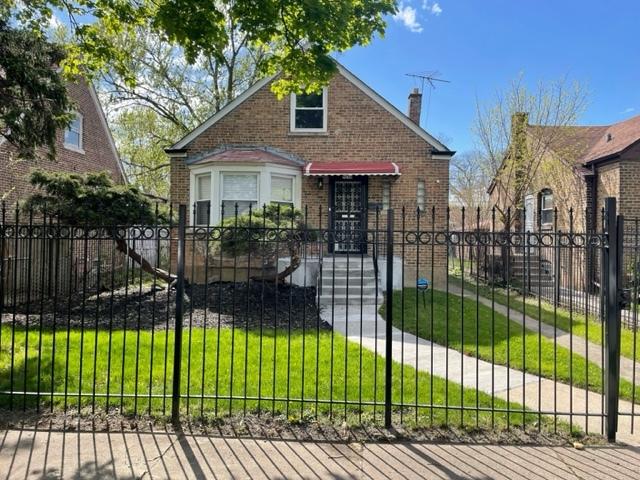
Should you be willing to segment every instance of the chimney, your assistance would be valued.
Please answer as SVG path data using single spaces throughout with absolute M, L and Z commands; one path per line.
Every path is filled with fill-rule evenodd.
M 408 115 L 409 119 L 419 126 L 420 122 L 421 108 L 422 99 L 422 95 L 417 88 L 414 88 L 412 92 L 409 95 L 408 100 L 409 98 Z

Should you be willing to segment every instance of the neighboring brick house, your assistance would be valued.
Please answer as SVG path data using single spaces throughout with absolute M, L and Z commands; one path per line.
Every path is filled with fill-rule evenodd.
M 93 87 L 83 80 L 67 84 L 67 91 L 74 105 L 76 116 L 68 130 L 58 132 L 56 143 L 56 158 L 52 160 L 48 159 L 43 150 L 38 151 L 35 159 L 18 159 L 15 148 L 0 136 L 0 163 L 2 167 L 2 175 L 0 175 L 0 199 L 4 199 L 9 206 L 31 194 L 33 189 L 29 182 L 30 172 L 35 169 L 42 169 L 48 171 L 78 173 L 109 171 L 115 182 L 124 183 L 124 176 L 119 157 L 99 101 Z
M 118 154 L 96 93 L 91 85 L 81 80 L 67 85 L 67 91 L 74 105 L 75 117 L 69 128 L 57 132 L 55 159 L 49 159 L 44 149 L 38 149 L 34 159 L 19 159 L 15 148 L 0 135 L 0 200 L 4 200 L 6 207 L 3 220 L 8 224 L 15 221 L 16 203 L 22 201 L 35 191 L 29 180 L 32 169 L 38 169 L 55 172 L 79 173 L 108 171 L 115 182 L 123 183 L 125 179 Z M 19 301 L 39 298 L 41 284 L 50 295 L 53 287 L 60 294 L 79 288 L 86 265 L 91 271 L 98 255 L 93 241 L 90 245 L 75 245 L 75 249 L 70 247 L 69 239 L 34 239 L 28 237 L 17 239 L 10 237 L 3 240 L 0 255 L 0 289 L 4 292 L 5 298 Z M 101 262 L 106 264 L 104 271 L 116 264 L 107 259 L 107 252 L 113 252 L 113 247 L 104 243 Z M 29 222 L 29 216 L 18 209 L 18 221 L 25 224 Z M 28 264 L 38 267 L 29 275 Z M 90 261 L 85 264 L 83 260 L 85 256 Z M 55 261 L 58 267 L 53 267 Z
M 376 217 L 371 212 L 379 207 L 383 214 L 379 219 L 384 223 L 387 209 L 407 207 L 406 229 L 416 228 L 416 209 L 428 212 L 428 220 L 421 219 L 423 228 L 431 228 L 430 208 L 436 206 L 435 230 L 445 229 L 449 190 L 449 160 L 454 153 L 419 126 L 421 95 L 417 90 L 409 95 L 409 116 L 402 113 L 345 68 L 338 64 L 338 71 L 320 94 L 291 96 L 279 101 L 269 88 L 275 76 L 261 80 L 166 151 L 171 158 L 171 202 L 195 205 L 189 223 L 218 225 L 223 216 L 233 215 L 235 203 L 241 212 L 273 202 L 291 204 L 298 208 L 308 207 L 310 226 L 338 230 L 359 229 L 365 225 L 373 226 Z M 345 242 L 327 246 L 330 253 L 361 253 L 368 246 Z M 437 255 L 438 276 L 444 274 L 445 255 Z M 415 248 L 406 251 L 405 264 L 409 266 L 416 255 Z M 428 273 L 428 262 L 422 257 L 420 270 Z
M 593 230 L 600 227 L 602 209 L 605 197 L 616 197 L 618 201 L 618 211 L 629 218 L 640 218 L 640 184 L 637 180 L 640 170 L 640 115 L 611 125 L 593 126 L 574 126 L 552 127 L 529 125 L 527 115 L 521 112 L 512 118 L 512 140 L 507 158 L 517 155 L 524 159 L 534 155 L 535 168 L 522 168 L 532 176 L 528 179 L 529 187 L 524 197 L 516 203 L 525 210 L 520 227 L 530 231 L 552 230 L 556 221 L 557 228 L 566 231 L 571 227 L 569 220 L 569 210 L 573 208 L 573 227 L 575 231 Z M 505 194 L 506 188 L 499 174 L 491 184 L 489 191 L 493 203 L 500 204 L 509 196 Z M 553 211 L 557 206 L 558 218 L 554 219 Z M 514 170 L 513 177 L 517 176 L 517 167 L 509 167 Z
M 512 211 L 513 221 L 510 228 L 517 231 L 544 232 L 556 231 L 581 233 L 588 232 L 602 232 L 602 212 L 605 197 L 617 197 L 618 212 L 633 220 L 640 216 L 640 115 L 611 125 L 593 126 L 570 126 L 554 127 L 530 125 L 526 113 L 517 113 L 512 117 L 511 142 L 501 170 L 490 186 L 489 193 L 494 204 L 517 205 Z M 535 293 L 537 289 L 555 284 L 556 296 L 565 288 L 595 292 L 599 284 L 600 257 L 598 247 L 587 245 L 582 248 L 556 250 L 552 247 L 533 249 L 534 263 L 539 256 L 543 264 L 542 272 L 538 278 L 537 267 L 530 267 L 538 281 L 530 289 Z M 526 190 L 522 198 L 514 199 L 509 190 L 519 179 L 526 176 Z M 518 262 L 518 252 L 512 261 Z

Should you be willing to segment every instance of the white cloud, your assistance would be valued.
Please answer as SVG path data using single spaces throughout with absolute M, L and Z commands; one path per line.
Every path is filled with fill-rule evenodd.
M 397 13 L 393 17 L 395 21 L 403 23 L 411 32 L 418 33 L 422 32 L 423 28 L 417 19 L 417 14 L 416 9 L 412 7 L 401 3 L 398 8 Z
M 49 27 L 51 30 L 55 30 L 63 26 L 63 23 L 54 12 L 52 14 L 49 20 Z
M 621 112 L 621 113 L 625 114 L 634 112 L 635 110 L 635 108 L 633 107 L 629 107 L 625 109 Z
M 422 3 L 422 9 L 429 12 L 435 16 L 439 16 L 442 12 L 443 11 L 441 6 L 440 6 L 438 2 L 434 2 L 433 4 L 428 0 L 423 0 Z

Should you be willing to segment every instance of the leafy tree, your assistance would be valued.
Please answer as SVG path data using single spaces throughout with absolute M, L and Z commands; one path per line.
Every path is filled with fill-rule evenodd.
M 231 39 L 226 19 L 233 18 L 241 32 L 245 33 L 247 44 L 264 49 L 265 57 L 260 69 L 262 74 L 282 73 L 273 89 L 281 96 L 292 90 L 316 90 L 330 79 L 336 68 L 329 55 L 333 52 L 341 52 L 355 45 L 366 45 L 376 33 L 383 34 L 385 26 L 384 16 L 396 12 L 396 0 L 326 0 L 321 2 L 302 0 L 262 0 L 157 0 L 153 1 L 75 0 L 31 0 L 25 3 L 14 0 L 0 0 L 0 13 L 5 17 L 11 15 L 30 28 L 42 32 L 54 13 L 64 16 L 78 42 L 68 47 L 68 56 L 64 64 L 68 72 L 100 71 L 109 66 L 127 78 L 129 52 L 113 41 L 113 36 L 143 25 L 151 25 L 158 34 L 183 48 L 188 61 L 192 63 L 201 55 L 211 56 L 221 63 Z M 87 24 L 87 18 L 96 20 Z
M 54 214 L 64 224 L 71 225 L 104 228 L 113 239 L 117 249 L 139 264 L 143 270 L 169 283 L 175 278 L 169 273 L 152 265 L 131 247 L 127 241 L 118 234 L 118 227 L 136 225 L 148 225 L 158 222 L 151 202 L 135 187 L 124 185 L 114 185 L 107 172 L 95 173 L 88 173 L 84 175 L 35 171 L 31 174 L 31 183 L 40 190 L 29 197 L 25 202 L 25 208 L 40 213 Z
M 127 177 L 130 183 L 137 186 L 144 192 L 164 198 L 169 195 L 170 176 L 168 160 L 164 151 L 166 146 L 171 144 L 182 135 L 182 130 L 165 120 L 152 110 L 142 107 L 135 107 L 110 114 L 110 124 Z
M 280 98 L 292 91 L 316 91 L 328 81 L 337 68 L 329 55 L 357 45 L 366 45 L 375 34 L 384 34 L 384 16 L 396 12 L 396 0 L 327 0 L 322 2 L 267 0 L 257 2 L 253 0 L 28 0 L 0 0 L 0 19 L 19 25 L 34 38 L 44 38 L 53 18 L 69 27 L 69 40 L 64 43 L 66 57 L 60 62 L 65 75 L 90 77 L 100 72 L 107 72 L 114 81 L 115 91 L 120 99 L 129 95 L 131 102 L 141 102 L 186 131 L 231 100 L 247 81 L 281 71 L 272 89 Z M 33 109 L 34 114 L 41 114 L 40 123 L 51 125 L 52 116 L 47 110 Z M 208 71 L 213 81 L 205 83 L 197 76 L 198 70 Z M 31 78 L 17 77 L 16 82 L 30 90 Z M 188 89 L 190 79 L 195 79 L 196 96 Z M 0 112 L 0 126 L 7 122 L 4 112 Z M 19 111 L 21 106 L 12 104 L 11 111 Z M 172 89 L 177 78 L 180 88 Z M 205 93 L 209 95 L 205 102 L 200 101 Z M 56 82 L 60 82 L 60 76 L 54 71 Z
M 164 152 L 165 147 L 174 143 L 221 108 L 256 81 L 263 53 L 261 49 L 247 46 L 247 35 L 238 30 L 237 22 L 227 18 L 230 42 L 221 60 L 216 57 L 202 54 L 192 65 L 187 61 L 183 49 L 166 41 L 148 26 L 136 28 L 134 33 L 126 32 L 115 37 L 113 41 L 130 51 L 129 70 L 135 79 L 135 83 L 130 83 L 113 68 L 103 74 L 97 86 L 101 98 L 105 106 L 118 148 L 129 178 L 146 192 L 161 196 L 168 195 L 169 163 Z
M 0 135 L 17 148 L 19 157 L 29 158 L 34 156 L 38 146 L 46 147 L 50 158 L 55 157 L 56 130 L 67 127 L 71 119 L 69 112 L 70 105 L 64 83 L 56 69 L 65 56 L 64 52 L 60 47 L 50 43 L 44 38 L 31 30 L 13 27 L 0 16 Z

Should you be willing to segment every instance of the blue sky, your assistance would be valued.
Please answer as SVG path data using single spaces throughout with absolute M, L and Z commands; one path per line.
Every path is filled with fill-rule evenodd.
M 475 113 L 476 97 L 482 102 L 490 102 L 496 91 L 504 89 L 522 73 L 526 83 L 534 85 L 541 80 L 554 80 L 564 77 L 584 83 L 588 87 L 590 104 L 580 123 L 591 124 L 607 124 L 640 114 L 640 0 L 437 0 L 405 0 L 400 3 L 402 14 L 389 19 L 386 37 L 375 39 L 369 46 L 355 48 L 336 57 L 348 68 L 400 109 L 406 111 L 408 92 L 417 84 L 404 73 L 435 70 L 452 83 L 438 85 L 431 98 L 428 120 L 425 126 L 426 91 L 423 106 L 422 126 L 434 135 L 446 137 L 450 148 L 462 152 L 475 147 L 471 127 Z

